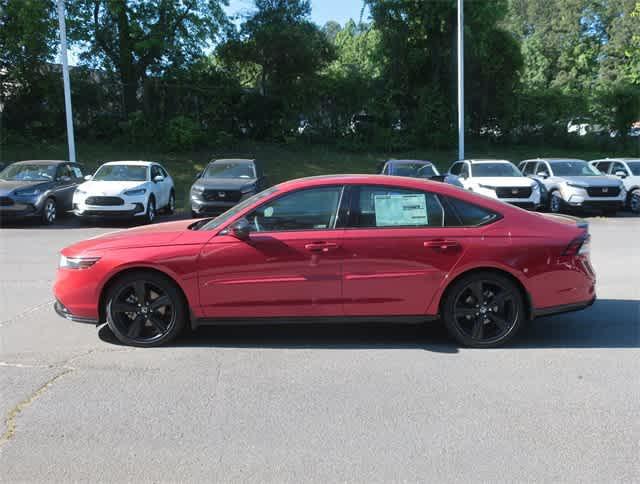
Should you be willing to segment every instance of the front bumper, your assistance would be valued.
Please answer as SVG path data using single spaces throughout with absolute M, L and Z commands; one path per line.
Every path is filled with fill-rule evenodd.
M 42 207 L 42 200 L 32 201 L 30 202 L 17 199 L 12 199 L 12 204 L 7 206 L 0 206 L 0 219 L 12 219 L 23 218 L 40 215 Z
M 589 195 L 585 189 L 574 187 L 566 186 L 561 189 L 561 193 L 564 200 L 569 206 L 573 207 L 601 209 L 612 209 L 624 207 L 626 200 L 626 191 L 622 189 L 617 196 L 611 197 L 593 197 Z
M 56 300 L 54 304 L 54 309 L 57 314 L 62 317 L 69 320 L 76 322 L 99 325 L 99 321 L 97 319 L 79 316 L 72 314 L 60 301 Z
M 234 206 L 239 202 L 208 201 L 204 201 L 193 198 L 191 200 L 191 208 L 193 212 L 200 215 L 213 214 L 218 214 L 226 211 Z
M 145 206 L 141 203 L 130 204 L 119 206 L 115 206 L 111 207 L 107 206 L 80 206 L 74 202 L 72 213 L 79 217 L 96 218 L 129 218 L 144 215 L 146 211 Z

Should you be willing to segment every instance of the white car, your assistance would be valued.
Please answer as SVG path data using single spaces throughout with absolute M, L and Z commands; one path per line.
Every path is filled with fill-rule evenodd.
M 73 213 L 80 217 L 100 217 L 104 218 L 119 217 L 129 217 L 143 219 L 147 222 L 152 222 L 160 209 L 171 214 L 175 208 L 175 190 L 173 180 L 166 170 L 158 163 L 145 161 L 118 161 L 105 163 L 97 170 L 93 176 L 86 177 L 87 181 L 77 187 L 73 197 Z
M 591 161 L 590 164 L 602 173 L 620 178 L 625 188 L 627 194 L 626 203 L 627 208 L 636 214 L 640 213 L 640 158 L 609 158 Z
M 536 181 L 524 176 L 512 163 L 506 160 L 463 160 L 453 163 L 448 174 L 458 176 L 465 189 L 487 196 L 527 209 L 537 209 L 541 203 L 540 185 Z

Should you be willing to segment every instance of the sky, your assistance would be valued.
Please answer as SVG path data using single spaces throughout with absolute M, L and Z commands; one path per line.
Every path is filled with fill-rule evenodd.
M 334 20 L 343 25 L 351 18 L 357 21 L 360 17 L 361 10 L 364 2 L 363 0 L 311 0 L 312 10 L 311 18 L 317 24 L 321 26 L 330 20 Z M 229 6 L 226 11 L 230 15 L 251 11 L 254 4 L 253 0 L 229 0 Z M 364 20 L 367 16 L 365 12 Z

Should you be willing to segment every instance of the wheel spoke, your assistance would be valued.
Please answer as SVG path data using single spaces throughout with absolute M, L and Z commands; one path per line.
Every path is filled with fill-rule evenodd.
M 142 281 L 138 281 L 134 282 L 134 289 L 138 302 L 138 304 L 144 305 L 146 301 L 146 292 L 145 283 Z
M 150 315 L 149 320 L 154 327 L 162 334 L 167 331 L 167 324 L 155 315 Z
M 171 305 L 171 300 L 168 296 L 164 295 L 157 298 L 151 302 L 150 307 L 152 311 L 156 311 L 162 307 L 169 306 Z
M 128 329 L 127 334 L 128 337 L 132 338 L 136 338 L 140 335 L 144 321 L 143 317 L 139 315 L 133 321 Z
M 481 281 L 477 281 L 472 283 L 469 287 L 470 290 L 472 294 L 476 304 L 481 304 L 483 300 L 483 284 Z
M 472 330 L 472 335 L 471 333 L 472 338 L 477 339 L 479 340 L 483 338 L 484 321 L 480 318 L 479 318 L 474 321 L 474 322 Z
M 455 313 L 457 317 L 475 316 L 478 309 L 466 307 L 456 307 L 455 309 Z
M 488 313 L 488 315 L 489 319 L 497 325 L 500 329 L 500 330 L 504 331 L 508 329 L 510 325 L 509 324 L 506 320 L 497 315 L 493 313 Z
M 505 302 L 506 302 L 511 300 L 513 295 L 510 291 L 503 291 L 500 293 L 492 299 L 490 304 L 495 304 L 499 306 L 501 309 Z
M 119 313 L 137 313 L 139 308 L 134 304 L 126 302 L 117 302 L 113 304 L 113 311 Z

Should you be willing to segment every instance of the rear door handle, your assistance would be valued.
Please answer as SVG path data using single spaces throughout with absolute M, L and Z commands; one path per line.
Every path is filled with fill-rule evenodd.
M 327 252 L 338 248 L 338 244 L 329 242 L 314 242 L 304 245 L 305 249 L 311 252 Z
M 452 240 L 447 240 L 441 239 L 437 240 L 425 241 L 423 244 L 424 247 L 439 250 L 445 250 L 458 249 L 462 247 L 459 242 Z

